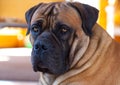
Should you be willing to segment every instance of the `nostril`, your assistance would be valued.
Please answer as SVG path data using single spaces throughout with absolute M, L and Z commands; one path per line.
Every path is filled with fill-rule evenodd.
M 48 49 L 47 46 L 46 46 L 42 44 L 36 44 L 34 47 L 34 51 L 37 51 L 42 50 L 40 51 L 44 50 L 47 50 Z
M 44 45 L 41 46 L 41 47 L 43 50 L 47 50 L 47 47 Z
M 38 48 L 40 48 L 38 44 L 37 43 L 34 47 L 35 52 L 36 51 L 40 49 Z

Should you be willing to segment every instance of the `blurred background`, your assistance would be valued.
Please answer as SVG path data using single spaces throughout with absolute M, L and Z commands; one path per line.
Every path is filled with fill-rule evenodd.
M 30 59 L 31 51 L 31 47 L 32 47 L 29 40 L 29 36 L 30 35 L 26 36 L 26 32 L 27 28 L 25 20 L 25 12 L 31 7 L 41 2 L 46 2 L 46 3 L 50 2 L 65 1 L 65 0 L 5 0 L 0 0 L 0 85 L 37 85 L 37 84 L 39 77 L 39 73 L 37 73 L 33 72 Z M 91 0 L 93 1 L 87 0 L 66 0 L 66 1 L 69 1 L 73 2 L 77 1 L 83 3 L 88 4 L 95 7 L 95 8 L 99 9 L 99 18 L 97 22 L 113 37 L 116 41 L 120 42 L 120 0 Z

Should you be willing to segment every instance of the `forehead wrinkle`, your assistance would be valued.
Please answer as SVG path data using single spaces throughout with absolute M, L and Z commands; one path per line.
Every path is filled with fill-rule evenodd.
M 32 17 L 31 21 L 37 20 L 41 18 L 46 18 L 44 17 L 49 16 L 49 15 L 51 12 L 53 17 L 54 16 L 58 15 L 60 11 L 57 10 L 61 10 L 61 9 L 63 6 L 64 1 L 63 3 L 59 2 L 55 2 L 53 3 L 48 3 L 50 4 L 44 3 L 42 3 L 42 4 L 35 12 Z
M 56 3 L 50 4 L 51 3 L 47 4 L 44 4 L 37 9 L 33 16 L 34 18 L 33 17 L 32 22 L 34 22 L 39 19 L 41 19 L 41 18 L 45 20 L 45 23 L 46 25 L 49 24 L 48 28 L 51 24 L 55 25 L 54 24 L 59 21 L 67 24 L 71 26 L 71 25 L 74 26 L 73 22 L 74 23 L 79 24 L 81 23 L 80 16 L 77 15 L 79 14 L 75 11 L 77 10 L 75 10 L 66 3 L 64 2 L 60 3 Z M 54 27 L 53 25 L 52 27 Z
M 56 2 L 52 3 L 46 4 L 40 8 L 41 11 L 42 9 L 41 14 L 45 16 L 49 16 L 49 14 L 52 14 L 53 16 L 57 14 L 58 14 L 57 8 L 58 10 L 59 6 L 60 3 L 59 2 Z
M 43 15 L 47 12 L 45 11 L 48 11 L 49 7 L 51 7 L 51 4 L 44 3 L 34 12 L 33 17 L 36 18 L 36 19 L 42 17 L 40 16 L 45 16 Z
M 41 13 L 44 15 L 50 16 L 49 15 L 51 12 L 53 16 L 57 15 L 60 11 L 61 10 L 69 7 L 66 2 L 53 2 L 55 3 L 44 4 L 46 5 L 42 6 L 43 7 L 39 9 L 43 11 Z
M 50 4 L 45 3 L 41 5 L 38 9 L 37 11 L 36 9 L 37 12 L 43 15 L 51 5 L 52 4 Z
M 80 24 L 81 22 L 82 24 L 81 18 L 78 13 L 78 12 L 68 5 L 66 4 L 68 3 L 63 3 L 65 4 L 60 4 L 62 5 L 59 9 L 59 16 L 58 17 L 60 21 L 63 21 L 74 24 L 71 22 L 74 22 L 75 24 L 75 22 Z
M 51 4 L 46 8 L 42 14 L 44 15 L 48 15 L 52 13 L 54 8 L 54 3 Z
M 31 25 L 33 21 L 34 22 L 41 19 L 45 19 L 46 15 L 45 16 L 45 12 L 46 14 L 50 12 L 48 12 L 49 7 L 51 7 L 51 4 L 43 3 L 35 12 L 32 17 L 31 21 Z

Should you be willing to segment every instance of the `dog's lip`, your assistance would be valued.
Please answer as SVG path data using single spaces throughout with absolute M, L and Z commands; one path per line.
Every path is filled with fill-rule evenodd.
M 35 66 L 33 66 L 33 69 L 36 73 L 38 70 L 39 69 Z
M 43 65 L 39 64 L 37 66 L 39 70 L 39 68 L 42 69 L 49 69 Z
M 42 72 L 46 72 L 51 73 L 49 69 L 46 67 L 40 64 L 36 64 L 38 65 L 33 65 L 33 70 L 36 72 L 41 71 Z

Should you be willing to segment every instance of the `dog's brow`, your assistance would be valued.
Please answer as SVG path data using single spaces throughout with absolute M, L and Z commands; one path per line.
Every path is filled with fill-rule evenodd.
M 40 25 L 40 26 L 43 24 L 43 20 L 37 20 L 36 22 L 31 25 Z
M 48 15 L 46 16 L 53 14 L 53 10 L 55 7 L 55 3 L 53 3 L 47 6 L 47 7 L 42 14 L 44 15 Z

